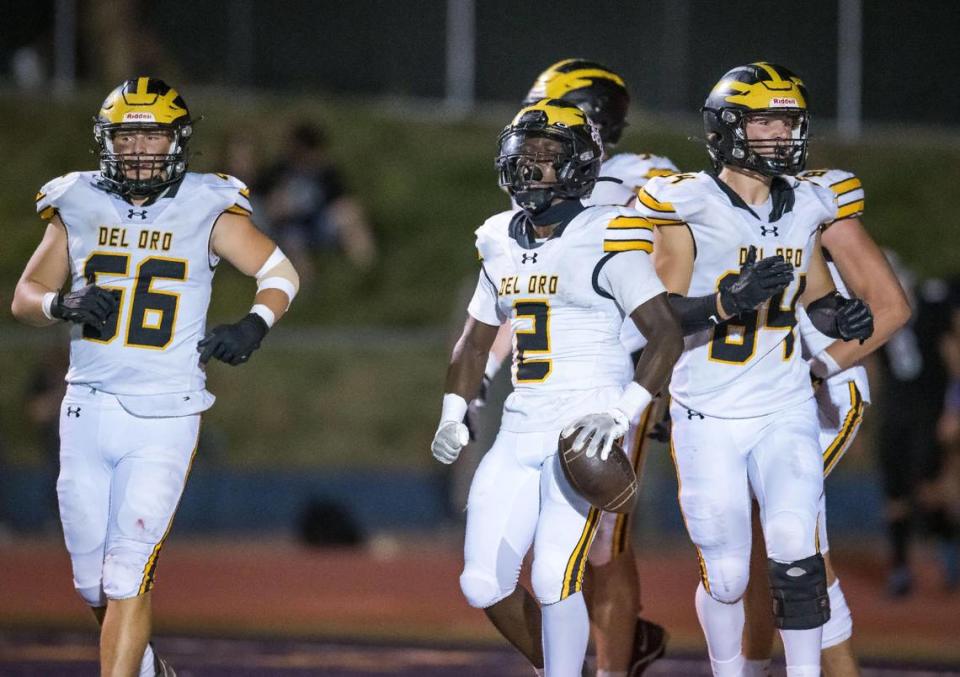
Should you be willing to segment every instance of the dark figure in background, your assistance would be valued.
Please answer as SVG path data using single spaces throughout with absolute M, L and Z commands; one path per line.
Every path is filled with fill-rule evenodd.
M 309 123 L 301 123 L 292 128 L 286 137 L 287 148 L 282 161 L 266 173 L 263 183 L 264 206 L 271 233 L 291 259 L 303 278 L 309 279 L 313 272 L 312 253 L 340 249 L 354 266 L 365 269 L 372 265 L 376 255 L 376 246 L 372 231 L 361 207 L 346 190 L 339 172 L 327 155 L 328 141 L 323 129 Z
M 45 525 L 57 519 L 58 513 L 57 497 L 55 489 L 59 466 L 60 436 L 59 432 L 60 406 L 66 392 L 66 383 L 64 379 L 69 362 L 69 356 L 65 346 L 56 345 L 45 353 L 32 372 L 24 394 L 23 406 L 26 418 L 36 431 L 44 474 L 50 478 L 44 483 L 45 502 L 49 507 L 49 513 L 45 518 Z
M 879 353 L 883 379 L 876 402 L 879 423 L 878 453 L 886 501 L 886 519 L 892 551 L 892 569 L 888 579 L 888 593 L 893 596 L 903 596 L 911 593 L 914 582 L 909 560 L 909 549 L 912 533 L 920 522 L 938 542 L 945 587 L 953 589 L 960 585 L 960 555 L 956 520 L 949 512 L 940 481 L 943 468 L 943 450 L 936 437 L 937 423 L 942 411 L 944 394 L 948 384 L 948 373 L 940 352 L 941 339 L 949 332 L 951 325 L 948 285 L 942 279 L 917 283 L 912 274 L 888 251 L 888 256 L 909 297 L 914 312 L 910 322 L 895 334 Z

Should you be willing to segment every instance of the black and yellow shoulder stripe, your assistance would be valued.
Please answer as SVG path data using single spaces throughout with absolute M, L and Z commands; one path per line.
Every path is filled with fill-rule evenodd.
M 637 192 L 637 201 L 653 211 L 664 213 L 675 213 L 675 209 L 671 203 L 658 200 L 647 192 L 646 188 L 642 187 Z
M 654 225 L 649 218 L 639 216 L 618 216 L 611 220 L 607 227 L 607 235 L 603 243 L 603 252 L 643 251 L 650 254 L 653 250 L 652 235 Z M 622 236 L 628 239 L 621 239 L 617 236 Z

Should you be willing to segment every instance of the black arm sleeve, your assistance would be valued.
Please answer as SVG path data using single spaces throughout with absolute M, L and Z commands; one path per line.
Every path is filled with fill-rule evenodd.
M 831 338 L 842 338 L 837 326 L 837 313 L 845 299 L 839 292 L 833 291 L 806 306 L 806 311 L 812 323 L 818 331 Z
M 669 303 L 680 319 L 680 323 L 684 336 L 690 335 L 714 326 L 720 323 L 720 319 L 717 315 L 716 306 L 716 293 L 698 297 L 687 297 L 677 294 L 669 293 Z

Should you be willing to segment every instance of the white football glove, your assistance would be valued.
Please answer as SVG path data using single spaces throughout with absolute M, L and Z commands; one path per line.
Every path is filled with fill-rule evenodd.
M 463 447 L 467 445 L 470 438 L 467 426 L 458 421 L 442 421 L 437 430 L 431 448 L 434 458 L 444 464 L 451 464 L 457 459 Z
M 582 428 L 572 446 L 573 450 L 580 452 L 589 439 L 585 455 L 589 458 L 595 456 L 599 450 L 601 460 L 606 461 L 609 456 L 614 441 L 626 434 L 629 429 L 629 419 L 626 414 L 615 407 L 607 412 L 587 415 L 573 422 L 562 431 L 561 436 L 566 438 L 578 428 Z

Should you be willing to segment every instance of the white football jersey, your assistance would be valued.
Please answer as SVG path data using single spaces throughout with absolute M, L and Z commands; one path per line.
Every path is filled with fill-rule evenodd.
M 670 175 L 680 171 L 668 158 L 647 154 L 620 153 L 604 160 L 599 173 L 601 180 L 597 181 L 591 195 L 583 200 L 585 205 L 625 205 L 635 197 L 637 190 L 653 177 Z M 604 181 L 603 178 L 616 179 L 613 181 Z
M 119 295 L 119 312 L 102 330 L 74 324 L 71 330 L 70 366 L 66 379 L 68 383 L 86 385 L 115 395 L 132 414 L 144 416 L 186 415 L 208 409 L 215 398 L 205 390 L 205 372 L 198 360 L 197 344 L 204 335 L 212 281 L 218 259 L 210 250 L 211 232 L 218 217 L 225 211 L 247 214 L 252 213 L 245 184 L 227 175 L 189 173 L 161 197 L 139 207 L 98 186 L 98 171 L 70 173 L 47 183 L 37 195 L 37 211 L 47 219 L 57 212 L 67 231 L 72 291 L 93 282 Z
M 688 296 L 695 297 L 714 293 L 724 278 L 737 275 L 751 245 L 758 249 L 757 259 L 780 254 L 794 267 L 795 279 L 786 289 L 756 310 L 685 338 L 685 350 L 674 369 L 670 391 L 675 400 L 691 410 L 722 418 L 754 417 L 777 411 L 813 397 L 808 368 L 795 344 L 796 307 L 805 285 L 805 277 L 820 225 L 835 220 L 838 211 L 832 192 L 808 181 L 783 176 L 775 180 L 767 204 L 752 209 L 731 189 L 710 173 L 702 172 L 652 179 L 638 194 L 637 209 L 658 226 L 689 227 L 695 244 L 695 261 Z
M 860 179 L 851 172 L 838 169 L 807 170 L 797 176 L 832 190 L 837 197 L 838 209 L 836 220 L 859 217 L 864 212 L 865 196 Z M 825 349 L 835 341 L 817 330 L 801 307 L 798 316 L 804 357 L 808 359 Z M 830 377 L 829 381 L 839 383 L 854 380 L 865 402 L 870 403 L 869 384 L 865 367 L 858 363 Z M 838 290 L 846 297 L 851 296 L 836 266 L 829 256 L 829 250 L 824 252 L 831 275 Z M 824 229 L 828 228 L 831 224 L 825 224 Z
M 476 231 L 478 251 L 482 262 L 477 288 L 467 310 L 475 319 L 494 326 L 510 320 L 515 344 L 512 374 L 514 390 L 505 404 L 502 429 L 522 432 L 553 430 L 570 422 L 572 418 L 592 411 L 597 405 L 589 400 L 592 389 L 624 386 L 634 375 L 630 359 L 618 340 L 624 316 L 664 290 L 648 257 L 652 249 L 652 227 L 633 210 L 617 207 L 587 207 L 542 243 L 533 239 L 524 213 L 504 212 L 493 217 Z

